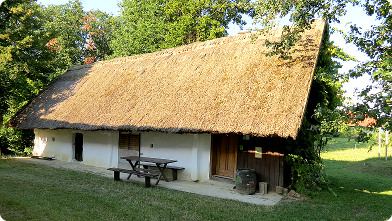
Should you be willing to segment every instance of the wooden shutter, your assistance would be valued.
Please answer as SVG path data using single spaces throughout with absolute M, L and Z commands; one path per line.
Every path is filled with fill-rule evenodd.
M 132 150 L 139 151 L 140 145 L 140 134 L 136 135 L 131 134 L 123 132 L 120 132 L 119 143 L 119 149 Z
M 139 151 L 140 145 L 140 135 L 131 135 L 130 133 L 129 138 L 129 143 L 128 150 L 134 150 Z
M 119 149 L 128 149 L 129 145 L 129 135 L 131 134 L 125 134 L 120 132 L 119 143 Z

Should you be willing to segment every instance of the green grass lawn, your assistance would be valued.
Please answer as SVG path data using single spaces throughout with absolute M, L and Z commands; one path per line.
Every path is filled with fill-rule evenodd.
M 301 201 L 283 202 L 275 206 L 261 206 L 229 200 L 219 199 L 160 188 L 146 188 L 142 185 L 126 182 L 116 182 L 112 179 L 92 174 L 49 167 L 43 165 L 31 164 L 11 159 L 0 159 L 0 214 L 6 221 L 19 220 L 188 220 L 373 220 L 388 220 L 392 215 L 392 157 L 389 162 L 382 158 L 378 158 L 378 147 L 374 147 L 370 152 L 367 145 L 358 145 L 354 150 L 354 141 L 349 142 L 345 139 L 338 139 L 329 144 L 322 154 L 325 162 L 326 170 L 332 182 L 331 187 L 336 197 L 327 189 L 322 191 L 313 198 Z

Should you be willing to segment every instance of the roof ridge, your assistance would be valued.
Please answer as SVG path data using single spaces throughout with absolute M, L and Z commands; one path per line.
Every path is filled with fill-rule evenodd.
M 218 38 L 200 42 L 196 42 L 186 45 L 180 46 L 173 48 L 169 48 L 154 52 L 136 55 L 129 56 L 110 59 L 89 64 L 78 65 L 74 65 L 69 68 L 68 71 L 72 71 L 79 70 L 86 68 L 95 67 L 100 67 L 107 64 L 118 64 L 125 63 L 131 61 L 136 61 L 140 59 L 153 59 L 161 57 L 168 56 L 175 54 L 186 53 L 190 51 L 201 50 L 211 47 L 215 47 L 226 44 L 240 42 L 247 40 L 258 40 L 270 38 L 279 38 L 282 34 L 283 27 L 275 27 L 265 34 L 260 31 L 254 31 L 246 33 L 241 33 L 234 36 L 230 36 Z M 317 25 L 318 22 L 324 22 L 320 19 L 316 19 L 313 25 Z M 257 39 L 251 39 L 256 35 L 258 35 Z
M 81 69 L 93 67 L 99 67 L 108 64 L 118 64 L 125 63 L 131 61 L 135 61 L 141 59 L 152 59 L 171 55 L 176 54 L 186 53 L 190 51 L 200 50 L 211 47 L 216 47 L 220 45 L 231 43 L 240 42 L 246 40 L 250 40 L 255 33 L 244 33 L 233 36 L 230 36 L 219 38 L 214 39 L 201 42 L 196 42 L 186 45 L 180 46 L 173 48 L 162 49 L 162 50 L 144 54 L 132 55 L 133 56 L 120 57 L 88 64 L 78 65 L 73 65 L 67 70 L 70 71 L 81 70 Z
M 107 64 L 118 64 L 125 63 L 131 61 L 135 61 L 141 59 L 153 59 L 171 55 L 176 54 L 186 53 L 190 51 L 201 50 L 212 47 L 217 47 L 226 44 L 233 43 L 242 42 L 246 40 L 251 40 L 256 35 L 258 35 L 256 40 L 265 39 L 268 37 L 276 38 L 281 36 L 282 27 L 276 27 L 271 30 L 267 33 L 263 34 L 259 31 L 254 31 L 245 33 L 241 33 L 234 36 L 228 36 L 209 40 L 200 42 L 196 42 L 186 45 L 180 46 L 173 48 L 161 49 L 163 50 L 148 53 L 129 56 L 124 57 L 120 57 L 88 64 L 78 65 L 74 65 L 69 68 L 68 71 L 72 71 L 79 70 L 86 68 L 95 67 L 100 67 Z

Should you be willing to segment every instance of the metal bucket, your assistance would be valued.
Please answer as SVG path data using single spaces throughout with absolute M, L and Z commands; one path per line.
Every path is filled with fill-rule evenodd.
M 257 185 L 257 180 L 256 173 L 254 170 L 250 169 L 238 169 L 236 173 L 235 183 L 236 185 L 236 191 L 241 194 L 252 195 L 250 194 L 255 194 Z

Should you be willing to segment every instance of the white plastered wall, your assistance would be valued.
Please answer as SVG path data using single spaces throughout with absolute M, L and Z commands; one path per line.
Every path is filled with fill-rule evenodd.
M 63 129 L 61 130 L 52 130 L 34 129 L 35 137 L 33 154 L 43 156 L 54 157 L 58 160 L 67 161 L 69 162 L 74 161 L 74 149 L 73 145 L 75 133 L 83 133 L 83 163 L 89 165 L 103 167 L 129 167 L 127 161 L 119 162 L 118 148 L 119 138 L 119 131 L 83 131 Z M 210 167 L 211 134 L 177 134 L 157 132 L 140 132 L 140 151 L 142 156 L 178 160 L 170 165 L 182 167 L 186 169 L 178 171 L 178 180 L 184 180 L 203 181 L 209 179 Z M 171 170 L 167 170 L 167 176 L 171 178 Z M 132 132 L 132 134 L 139 134 L 138 132 Z
M 184 180 L 203 181 L 209 179 L 210 167 L 211 134 L 178 134 L 155 132 L 142 132 L 140 136 L 140 143 L 142 156 L 177 160 L 177 162 L 168 165 L 183 167 L 186 169 L 178 171 L 178 180 Z M 171 170 L 167 170 L 167 176 L 171 178 Z
M 82 131 L 65 129 L 57 130 L 52 130 L 34 129 L 35 135 L 33 154 L 43 156 L 54 157 L 58 160 L 67 161 L 69 162 L 74 161 L 74 148 L 73 144 L 74 140 L 74 134 L 79 133 L 83 134 L 83 164 L 102 167 L 114 167 L 118 165 L 118 131 Z

